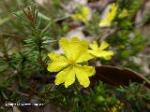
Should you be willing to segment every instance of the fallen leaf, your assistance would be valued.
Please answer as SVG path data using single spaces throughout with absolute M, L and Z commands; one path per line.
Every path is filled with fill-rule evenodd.
M 135 72 L 131 70 L 125 68 L 125 69 L 120 68 L 118 67 L 103 65 L 104 66 L 96 67 L 96 75 L 94 76 L 93 77 L 92 81 L 96 81 L 95 82 L 99 80 L 105 81 L 104 82 L 114 86 L 125 85 L 129 85 L 130 82 L 136 82 L 141 83 L 145 82 L 145 86 L 149 87 L 150 89 L 150 81 L 142 75 Z

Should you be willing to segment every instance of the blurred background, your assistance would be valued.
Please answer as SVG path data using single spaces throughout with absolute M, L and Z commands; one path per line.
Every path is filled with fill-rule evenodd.
M 129 69 L 141 74 L 148 79 L 150 79 L 150 0 L 0 0 L 0 102 L 1 106 L 3 103 L 8 101 L 13 102 L 25 102 L 27 101 L 36 102 L 40 101 L 45 102 L 49 102 L 54 99 L 61 103 L 61 106 L 66 101 L 66 104 L 68 104 L 66 99 L 64 98 L 62 102 L 58 100 L 59 96 L 59 92 L 51 87 L 54 87 L 53 82 L 54 76 L 47 71 L 47 64 L 50 60 L 46 57 L 48 53 L 54 51 L 60 52 L 58 44 L 58 40 L 62 37 L 70 38 L 76 36 L 92 41 L 94 40 L 99 41 L 106 40 L 110 45 L 110 49 L 114 51 L 115 55 L 112 60 L 97 60 L 93 63 L 95 66 L 102 65 L 110 65 Z M 106 14 L 105 15 L 106 10 L 111 3 L 116 3 L 118 6 L 115 16 L 108 26 L 102 28 L 99 24 L 102 18 L 105 18 Z M 142 105 L 148 105 L 147 110 L 141 111 L 141 109 L 147 107 L 139 107 L 139 111 L 137 108 L 141 103 L 140 99 L 139 102 L 135 107 L 135 112 L 148 112 L 149 107 L 149 103 L 142 103 Z M 131 86 L 127 91 L 131 89 L 136 93 L 133 89 L 136 86 Z M 49 96 L 49 92 L 54 90 L 55 92 Z M 145 94 L 143 95 L 143 90 L 141 90 L 140 95 L 142 94 L 145 98 Z M 132 102 L 137 101 L 136 97 L 135 99 L 130 101 Z M 83 110 L 80 112 L 88 112 L 87 110 Z M 21 110 L 14 110 L 14 112 L 18 112 Z M 146 102 L 150 97 L 146 97 Z M 97 110 L 91 110 L 90 112 L 94 112 Z M 52 107 L 46 107 L 52 109 L 53 105 Z M 77 112 L 76 110 L 72 111 L 73 112 Z M 114 110 L 109 112 L 115 112 Z M 85 10 L 81 10 L 85 8 L 86 6 Z M 57 95 L 58 97 L 53 97 Z M 3 106 L 1 109 L 3 110 Z M 60 111 L 59 109 L 56 111 Z

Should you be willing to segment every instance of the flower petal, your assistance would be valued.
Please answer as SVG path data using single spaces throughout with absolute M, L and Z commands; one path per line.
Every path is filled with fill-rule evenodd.
M 98 49 L 98 44 L 95 40 L 92 44 L 91 43 L 89 47 L 94 50 Z
M 109 47 L 109 44 L 107 42 L 103 41 L 100 46 L 99 49 L 102 50 L 103 50 Z
M 59 71 L 68 65 L 68 59 L 67 61 L 66 57 L 63 56 L 55 53 L 51 53 L 47 55 L 50 57 L 50 58 L 52 62 L 51 61 L 48 65 L 48 69 L 47 67 L 48 71 L 52 72 L 56 72 Z
M 114 54 L 114 52 L 112 51 L 103 51 L 104 53 L 103 54 L 103 58 L 106 60 L 110 60 Z
M 66 88 L 67 88 L 75 82 L 75 72 L 71 66 L 70 70 L 68 70 L 68 73 L 66 77 L 65 84 L 64 84 Z
M 78 39 L 80 38 L 74 37 L 69 41 L 68 39 L 64 38 L 62 38 L 59 42 L 60 45 L 68 59 L 76 61 L 83 53 L 84 55 L 85 50 L 86 52 L 88 48 L 88 42 L 84 40 L 82 40 Z
M 107 60 L 110 60 L 111 58 L 114 54 L 114 52 L 112 51 L 101 51 L 97 52 L 93 52 L 91 53 L 97 57 L 102 58 L 103 58 Z
M 86 88 L 87 87 L 89 86 L 90 82 L 89 77 L 94 75 L 95 73 L 95 68 L 94 67 L 83 65 L 85 66 L 77 65 L 76 64 L 75 69 L 76 76 L 79 82 L 82 86 Z
M 60 85 L 60 84 L 65 82 L 66 74 L 66 70 L 62 70 L 64 71 L 60 71 L 60 72 L 56 74 L 55 81 L 55 85 Z
M 86 62 L 94 57 L 87 51 L 89 50 L 85 51 L 82 55 L 81 53 L 81 57 L 80 55 L 79 57 L 76 61 L 76 63 L 79 63 Z
M 67 67 L 67 68 L 60 72 L 56 75 L 55 84 L 58 85 L 62 83 L 64 83 L 64 84 L 66 88 L 75 82 L 75 73 L 73 69 L 73 67 Z

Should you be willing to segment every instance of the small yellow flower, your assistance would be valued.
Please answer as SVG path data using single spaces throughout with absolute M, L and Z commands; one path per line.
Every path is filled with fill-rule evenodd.
M 90 20 L 91 13 L 91 9 L 89 7 L 85 6 L 81 6 L 77 12 L 71 16 L 72 18 L 72 19 L 86 23 Z
M 122 102 L 118 101 L 117 104 L 109 109 L 109 112 L 121 112 L 123 110 L 124 104 Z
M 104 13 L 102 15 L 101 22 L 100 20 L 99 26 L 102 27 L 107 27 L 111 26 L 112 21 L 115 19 L 117 13 L 118 7 L 118 5 L 114 3 L 110 4 L 109 4 L 104 11 Z
M 123 9 L 121 13 L 119 14 L 119 18 L 124 18 L 130 15 L 129 14 L 129 13 L 127 9 Z
M 103 41 L 99 47 L 98 44 L 95 40 L 90 46 L 91 50 L 89 50 L 89 54 L 90 53 L 94 56 L 100 58 L 104 58 L 106 60 L 110 60 L 114 54 L 113 51 L 108 50 L 104 50 L 109 47 L 109 44 L 107 42 Z
M 48 71 L 53 72 L 60 72 L 56 74 L 55 84 L 58 85 L 64 83 L 64 84 L 66 88 L 75 82 L 75 78 L 77 78 L 80 84 L 85 88 L 89 86 L 90 82 L 89 77 L 93 76 L 95 73 L 95 68 L 91 66 L 85 65 L 84 62 L 86 62 L 91 59 L 92 59 L 92 57 L 88 52 L 88 42 L 84 40 L 80 40 L 76 37 L 75 37 L 70 40 L 69 40 L 65 38 L 61 38 L 59 42 L 59 44 L 62 49 L 64 53 L 65 54 L 58 55 L 60 54 L 52 53 L 48 54 L 48 55 L 51 60 L 51 61 L 48 65 Z

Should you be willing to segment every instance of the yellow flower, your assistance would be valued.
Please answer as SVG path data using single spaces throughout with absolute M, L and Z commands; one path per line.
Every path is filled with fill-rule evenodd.
M 99 47 L 98 44 L 95 40 L 90 46 L 91 50 L 89 50 L 89 54 L 90 52 L 93 56 L 106 59 L 106 60 L 110 60 L 114 54 L 113 51 L 108 50 L 104 50 L 109 47 L 109 44 L 107 42 L 103 41 Z
M 52 53 L 48 54 L 48 55 L 51 60 L 51 61 L 48 65 L 48 71 L 53 72 L 60 72 L 56 74 L 55 84 L 58 85 L 64 83 L 64 84 L 66 88 L 75 82 L 75 78 L 77 78 L 80 84 L 85 88 L 89 86 L 90 82 L 89 77 L 93 76 L 95 73 L 95 68 L 91 66 L 85 65 L 85 61 L 86 62 L 92 58 L 92 57 L 88 52 L 88 42 L 84 40 L 80 40 L 76 37 L 75 37 L 70 40 L 69 40 L 65 38 L 60 39 L 59 44 L 62 49 L 64 53 L 65 54 L 58 55 L 60 54 Z
M 103 16 L 102 14 L 102 18 L 99 24 L 100 27 L 107 27 L 111 26 L 112 21 L 114 20 L 117 13 L 117 12 L 118 7 L 117 4 L 113 3 L 111 4 L 109 4 L 104 11 Z
M 129 16 L 129 13 L 127 9 L 123 9 L 121 13 L 119 14 L 119 18 L 123 18 Z
M 117 104 L 109 109 L 109 112 L 121 112 L 123 110 L 124 104 L 122 102 L 118 101 Z
M 86 23 L 87 22 L 90 20 L 91 13 L 91 9 L 89 7 L 85 6 L 81 6 L 77 12 L 71 16 L 72 18 L 72 19 Z

